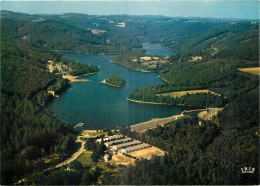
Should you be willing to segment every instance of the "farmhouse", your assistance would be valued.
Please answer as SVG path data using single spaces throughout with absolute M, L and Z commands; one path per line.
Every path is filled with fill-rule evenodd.
M 125 143 L 133 140 L 130 138 L 123 138 L 118 140 L 107 142 L 105 144 L 108 148 L 109 146 L 118 144 Z
M 115 145 L 113 146 L 113 150 L 117 150 L 123 148 L 129 147 L 135 145 L 141 144 L 142 142 L 138 140 L 133 140 L 135 141 L 130 142 L 117 145 Z
M 151 145 L 147 144 L 140 144 L 140 145 L 129 147 L 121 150 L 121 153 L 124 154 L 135 151 L 143 149 L 153 147 Z

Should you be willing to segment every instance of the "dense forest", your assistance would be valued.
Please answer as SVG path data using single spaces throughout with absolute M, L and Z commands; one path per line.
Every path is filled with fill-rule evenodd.
M 43 170 L 53 166 L 64 159 L 70 156 L 77 148 L 75 141 L 77 133 L 73 128 L 71 124 L 63 122 L 52 113 L 46 109 L 46 105 L 54 97 L 46 92 L 49 90 L 55 90 L 58 94 L 67 89 L 70 85 L 68 80 L 62 78 L 60 74 L 50 73 L 47 68 L 47 61 L 52 60 L 56 62 L 61 62 L 70 67 L 69 74 L 77 75 L 99 71 L 97 67 L 79 64 L 75 62 L 62 59 L 61 54 L 53 53 L 46 49 L 37 47 L 21 41 L 17 36 L 19 27 L 24 23 L 16 20 L 9 20 L 1 19 L 1 115 L 1 147 L 0 151 L 1 157 L 1 167 L 0 184 L 12 184 L 25 177 Z M 52 184 L 58 182 L 53 182 L 51 177 L 46 183 Z M 88 183 L 95 183 L 95 178 L 94 180 Z M 81 174 L 88 174 L 83 171 Z M 57 173 L 54 177 L 62 173 Z M 31 184 L 36 182 L 28 182 Z
M 123 134 L 159 147 L 169 153 L 163 157 L 154 157 L 150 160 L 137 160 L 136 164 L 122 169 L 119 174 L 112 174 L 107 171 L 102 179 L 104 184 L 141 184 L 250 184 L 259 185 L 259 77 L 251 74 L 238 71 L 240 67 L 258 67 L 259 53 L 259 23 L 251 20 L 184 18 L 171 18 L 160 16 L 95 16 L 79 14 L 33 15 L 5 11 L 1 11 L 1 141 L 0 155 L 1 159 L 0 183 L 4 185 L 16 183 L 23 178 L 25 184 L 42 184 L 46 185 L 61 184 L 97 184 L 102 171 L 97 167 L 84 167 L 76 160 L 69 165 L 73 171 L 67 171 L 64 166 L 60 169 L 48 169 L 71 155 L 78 147 L 75 141 L 77 133 L 70 124 L 62 121 L 45 107 L 53 97 L 46 92 L 53 90 L 60 94 L 70 86 L 68 81 L 62 78 L 62 74 L 80 75 L 99 71 L 97 67 L 82 65 L 75 62 L 63 59 L 59 51 L 78 52 L 96 54 L 121 54 L 118 58 L 126 56 L 125 61 L 138 71 L 138 63 L 134 64 L 129 59 L 143 56 L 142 42 L 158 43 L 170 49 L 177 51 L 177 55 L 170 56 L 166 62 L 148 70 L 157 71 L 166 82 L 162 84 L 137 89 L 130 93 L 128 98 L 142 101 L 172 104 L 194 105 L 200 107 L 225 107 L 212 121 L 203 121 L 196 116 L 188 117 L 167 124 L 163 127 L 158 127 L 139 134 L 122 125 L 119 131 Z M 175 98 L 158 95 L 163 93 L 202 89 L 208 89 L 221 95 L 215 95 L 210 93 L 190 94 Z M 95 162 L 103 155 L 105 147 L 102 143 L 98 145 L 87 141 L 85 148 L 94 152 L 91 157 Z M 241 167 L 255 167 L 255 174 L 241 174 Z M 63 67 L 50 73 L 46 66 L 51 59 L 54 65 Z M 201 56 L 202 60 L 192 62 L 192 56 Z
M 125 82 L 126 83 L 124 79 L 120 77 L 115 75 L 111 75 L 108 79 L 104 80 L 107 81 L 105 82 L 116 87 L 120 87 L 118 88 L 125 86 Z

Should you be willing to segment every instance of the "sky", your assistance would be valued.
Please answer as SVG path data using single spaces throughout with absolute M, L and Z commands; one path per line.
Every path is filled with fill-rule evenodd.
M 1 0 L 1 9 L 15 11 L 32 14 L 49 14 L 72 13 L 82 13 L 92 15 L 117 15 L 121 14 L 138 15 L 161 15 L 173 17 L 203 17 L 226 18 L 255 19 L 259 19 L 259 0 L 248 0 L 244 1 L 238 0 L 214 0 L 216 1 L 210 0 L 155 0 L 117 0 L 119 1 L 109 0 L 104 1 L 96 0 L 68 1 L 64 0 L 32 1 L 9 1 Z

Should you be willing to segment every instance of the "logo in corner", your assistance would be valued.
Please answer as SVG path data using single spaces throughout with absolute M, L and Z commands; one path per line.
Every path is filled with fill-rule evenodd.
M 254 174 L 255 170 L 255 168 L 253 167 L 245 167 L 241 168 L 242 175 L 243 174 L 247 173 Z

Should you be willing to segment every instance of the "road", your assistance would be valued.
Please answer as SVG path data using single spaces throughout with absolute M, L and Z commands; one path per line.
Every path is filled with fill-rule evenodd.
M 63 162 L 56 165 L 55 168 L 58 168 L 62 166 L 70 163 L 76 159 L 77 159 L 79 155 L 83 153 L 85 143 L 86 142 L 81 140 L 80 141 L 79 136 L 75 142 L 80 142 L 81 144 L 81 145 L 80 149 L 76 152 L 69 158 L 67 159 Z

